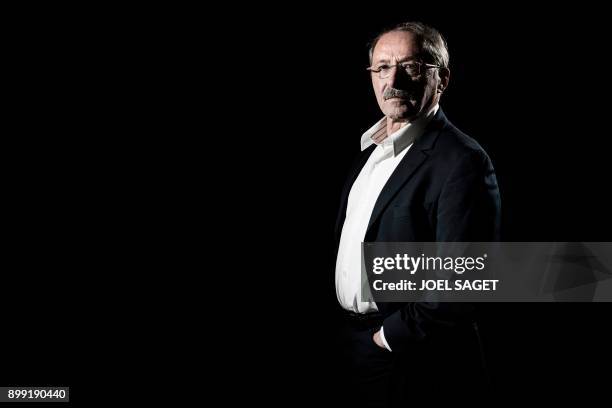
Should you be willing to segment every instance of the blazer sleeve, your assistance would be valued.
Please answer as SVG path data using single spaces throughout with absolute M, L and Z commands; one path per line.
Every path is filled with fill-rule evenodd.
M 486 242 L 499 240 L 500 210 L 500 198 L 495 174 L 491 161 L 483 150 L 471 150 L 456 162 L 443 185 L 438 199 L 435 231 L 437 242 Z M 421 342 L 439 333 L 473 320 L 475 309 L 473 304 L 465 303 L 416 302 L 409 303 L 386 318 L 383 324 L 386 339 L 393 351 L 401 351 L 414 342 Z

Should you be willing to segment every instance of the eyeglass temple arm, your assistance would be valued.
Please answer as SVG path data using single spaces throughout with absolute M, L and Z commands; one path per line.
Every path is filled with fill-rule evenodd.
M 440 65 L 430 64 L 424 63 L 423 65 L 427 67 L 431 67 L 440 68 L 442 67 Z M 372 72 L 380 72 L 381 70 L 382 69 L 375 70 L 375 69 L 371 67 L 367 67 L 366 70 Z M 395 65 L 394 65 L 392 66 L 397 66 Z

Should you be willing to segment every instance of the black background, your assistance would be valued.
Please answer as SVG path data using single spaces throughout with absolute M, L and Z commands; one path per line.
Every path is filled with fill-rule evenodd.
M 606 23 L 597 10 L 575 7 L 542 9 L 501 5 L 493 7 L 416 9 L 411 6 L 334 11 L 304 8 L 292 11 L 270 25 L 261 24 L 253 54 L 248 55 L 269 68 L 257 72 L 257 93 L 251 96 L 260 106 L 253 117 L 265 117 L 264 141 L 257 140 L 257 158 L 266 162 L 265 182 L 254 188 L 263 193 L 255 199 L 268 217 L 260 219 L 262 225 L 275 227 L 260 252 L 275 255 L 259 275 L 275 295 L 261 305 L 264 320 L 273 319 L 261 342 L 271 349 L 262 360 L 279 363 L 274 390 L 297 387 L 297 395 L 317 400 L 321 389 L 335 390 L 334 354 L 329 334 L 334 324 L 333 248 L 332 235 L 342 185 L 351 162 L 359 150 L 359 138 L 380 116 L 367 73 L 367 43 L 380 29 L 407 20 L 419 20 L 437 27 L 447 39 L 450 51 L 451 83 L 440 104 L 449 118 L 458 127 L 476 139 L 490 155 L 496 169 L 502 197 L 503 241 L 605 241 L 610 239 L 608 176 L 607 96 L 610 89 L 605 71 Z M 600 372 L 611 363 L 607 304 L 490 304 L 485 308 L 482 325 L 494 386 L 501 396 L 519 396 L 531 390 L 544 397 L 600 393 L 605 381 Z M 252 213 L 252 198 L 245 195 L 240 203 L 241 219 Z M 249 81 L 228 82 L 227 90 L 238 89 Z
M 9 110 L 17 121 L 7 151 L 7 216 L 12 227 L 6 253 L 10 254 L 2 296 L 5 322 L 0 382 L 7 385 L 46 384 L 73 385 L 76 394 L 105 381 L 146 382 L 180 379 L 201 381 L 212 372 L 228 401 L 241 396 L 273 402 L 289 395 L 295 400 L 320 403 L 323 393 L 335 390 L 337 365 L 331 332 L 336 324 L 333 229 L 342 187 L 362 133 L 381 117 L 369 81 L 366 43 L 381 29 L 406 20 L 419 20 L 437 27 L 448 40 L 452 80 L 440 104 L 450 121 L 477 140 L 491 156 L 501 188 L 504 241 L 610 241 L 609 146 L 608 22 L 602 10 L 571 6 L 536 9 L 529 5 L 464 7 L 399 5 L 394 3 L 333 8 L 329 5 L 232 6 L 230 11 L 164 9 L 62 10 L 53 19 L 43 10 L 22 12 L 9 40 L 14 52 L 12 85 L 19 88 Z M 485 311 L 483 332 L 494 382 L 501 395 L 537 390 L 544 396 L 601 391 L 607 377 L 601 373 L 611 364 L 608 304 L 490 304 Z

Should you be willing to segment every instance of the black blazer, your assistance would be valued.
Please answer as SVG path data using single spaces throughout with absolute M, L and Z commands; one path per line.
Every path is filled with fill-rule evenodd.
M 461 242 L 498 241 L 500 222 L 500 197 L 496 178 L 491 161 L 480 145 L 449 122 L 440 108 L 434 117 L 401 161 L 382 190 L 371 215 L 365 238 L 365 242 Z M 471 305 L 459 303 L 377 303 L 379 310 L 385 317 L 383 325 L 386 339 L 394 352 L 411 349 L 411 344 L 438 340 L 437 337 L 449 338 L 465 329 L 472 332 L 475 328 Z M 374 149 L 374 145 L 362 152 L 356 161 L 342 192 L 340 209 L 336 224 L 336 244 L 338 244 L 345 216 L 349 192 L 361 169 Z

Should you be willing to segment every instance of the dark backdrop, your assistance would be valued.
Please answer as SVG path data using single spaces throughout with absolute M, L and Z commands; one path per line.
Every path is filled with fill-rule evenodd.
M 334 358 L 327 333 L 334 324 L 334 253 L 332 234 L 342 186 L 351 161 L 359 151 L 359 137 L 381 116 L 365 69 L 368 65 L 366 44 L 380 29 L 405 20 L 420 20 L 439 29 L 447 39 L 450 52 L 451 82 L 440 103 L 448 118 L 458 127 L 476 139 L 490 155 L 496 169 L 502 199 L 504 241 L 610 241 L 610 218 L 606 212 L 612 203 L 607 194 L 608 160 L 608 85 L 605 64 L 606 24 L 595 10 L 514 8 L 501 6 L 471 10 L 463 8 L 419 10 L 406 6 L 383 11 L 348 8 L 343 11 L 304 8 L 289 11 L 271 25 L 261 25 L 260 47 L 271 51 L 257 61 L 274 61 L 269 70 L 262 70 L 256 97 L 271 123 L 264 148 L 278 153 L 270 163 L 266 225 L 275 225 L 272 239 L 279 279 L 266 282 L 276 291 L 268 306 L 278 325 L 270 359 L 281 362 L 282 383 L 300 387 L 305 398 L 325 386 L 334 389 Z M 547 395 L 598 390 L 604 381 L 599 372 L 611 363 L 607 325 L 610 308 L 607 304 L 490 304 L 484 308 L 483 329 L 492 376 L 497 387 L 520 394 L 530 388 Z
M 11 220 L 17 225 L 8 251 L 21 268 L 7 270 L 1 306 L 4 312 L 2 384 L 92 384 L 124 377 L 136 382 L 143 372 L 164 379 L 179 375 L 202 382 L 212 374 L 222 383 L 228 401 L 238 394 L 266 402 L 288 395 L 299 402 L 321 403 L 326 392 L 337 389 L 337 364 L 331 332 L 336 324 L 333 228 L 343 184 L 351 162 L 359 150 L 359 136 L 380 117 L 367 72 L 367 42 L 383 27 L 407 20 L 419 20 L 437 27 L 449 41 L 452 80 L 440 104 L 451 121 L 482 144 L 493 160 L 502 194 L 503 234 L 505 241 L 610 241 L 609 144 L 608 22 L 602 10 L 571 6 L 536 9 L 532 6 L 418 7 L 389 4 L 339 7 L 305 4 L 263 6 L 234 6 L 224 15 L 211 10 L 111 10 L 110 16 L 70 9 L 57 21 L 42 13 L 25 13 L 13 34 L 21 98 L 11 105 L 20 108 L 21 132 L 13 132 L 9 152 Z M 520 394 L 529 387 L 546 391 L 542 395 L 601 390 L 611 363 L 608 304 L 490 304 L 484 312 L 484 336 L 494 382 L 499 388 Z M 181 242 L 182 254 L 161 266 L 159 256 L 170 251 L 165 242 Z M 162 250 L 139 253 L 140 234 L 155 239 Z M 185 253 L 196 254 L 197 261 L 184 266 Z M 132 262 L 112 260 L 116 256 L 138 255 Z M 227 249 L 226 264 L 213 263 Z M 216 245 L 211 259 L 204 255 L 211 243 Z M 166 225 L 185 230 L 162 234 Z M 208 367 L 213 359 L 222 360 L 214 371 Z M 190 330 L 205 332 L 202 343 Z M 209 276 L 226 286 L 212 286 Z M 197 342 L 191 349 L 184 344 L 195 338 Z M 185 209 L 197 202 L 192 214 Z

